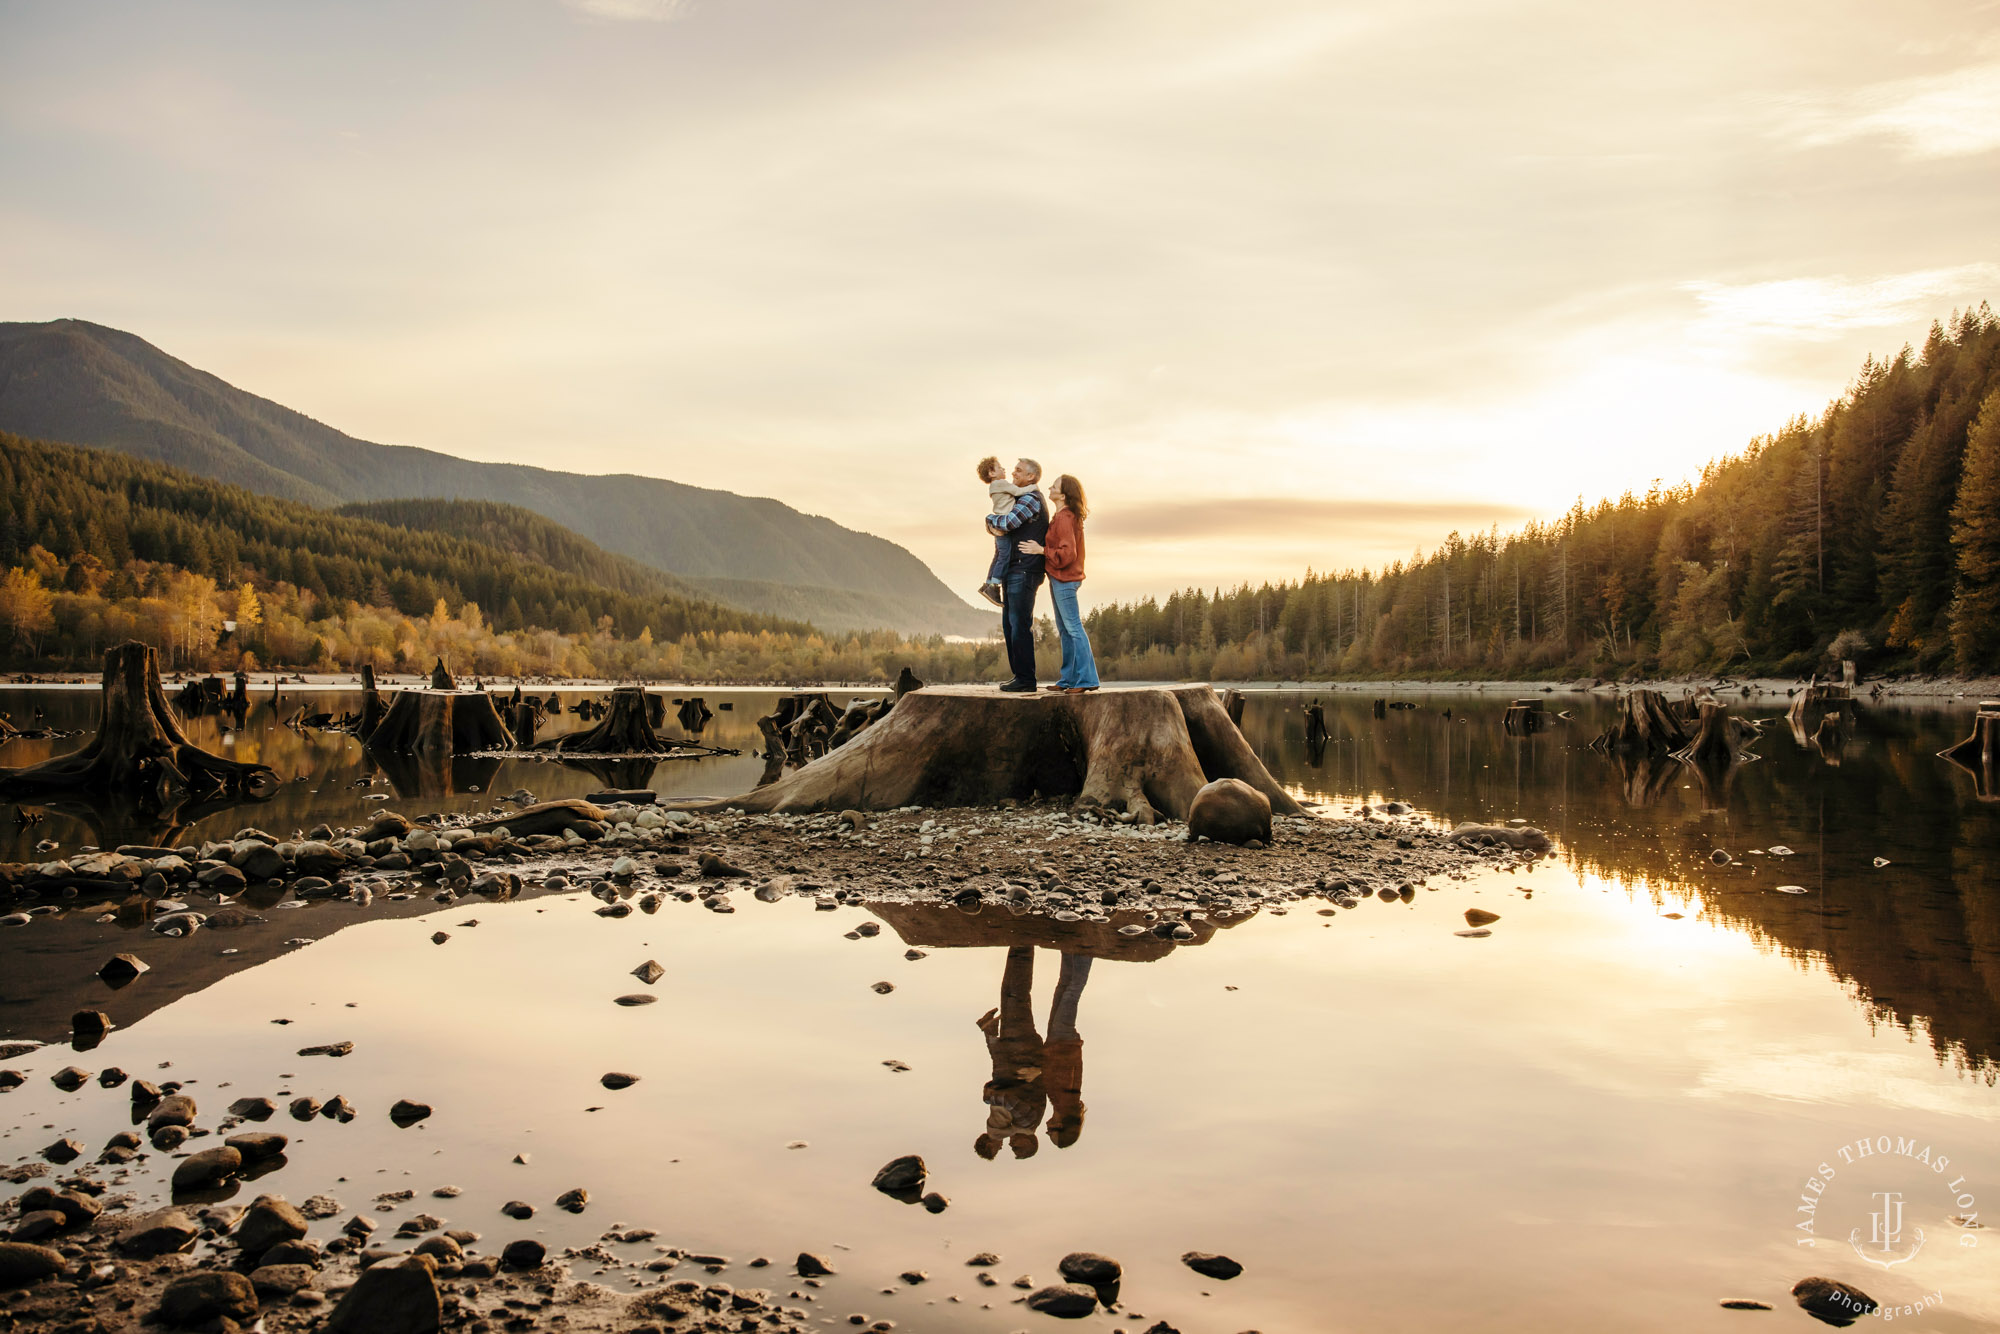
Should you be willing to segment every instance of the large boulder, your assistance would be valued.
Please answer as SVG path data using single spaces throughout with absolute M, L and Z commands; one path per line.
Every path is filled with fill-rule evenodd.
M 1032 1292 L 1026 1299 L 1026 1305 L 1032 1310 L 1059 1318 L 1074 1319 L 1088 1316 L 1096 1310 L 1098 1299 L 1095 1288 L 1079 1283 L 1067 1283 L 1042 1287 Z
M 1205 837 L 1216 842 L 1241 845 L 1256 840 L 1268 845 L 1272 836 L 1272 807 L 1269 799 L 1250 784 L 1236 778 L 1223 778 L 1207 784 L 1197 792 L 1190 806 L 1187 821 L 1189 838 Z

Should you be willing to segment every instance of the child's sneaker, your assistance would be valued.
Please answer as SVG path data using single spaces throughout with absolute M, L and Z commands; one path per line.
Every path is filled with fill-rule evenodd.
M 997 607 L 1003 606 L 1003 600 L 1001 594 L 1001 587 L 998 583 L 988 582 L 981 585 L 978 591 L 981 595 Z

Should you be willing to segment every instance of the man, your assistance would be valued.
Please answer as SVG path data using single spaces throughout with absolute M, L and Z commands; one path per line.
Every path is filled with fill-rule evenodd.
M 1013 548 L 1003 579 L 1002 627 L 1012 678 L 999 689 L 1011 693 L 1034 693 L 1037 689 L 1034 636 L 1034 601 L 1046 574 L 1041 546 L 1049 527 L 1047 504 L 1038 486 L 1042 468 L 1036 461 L 1024 458 L 1016 462 L 1011 475 L 1014 485 L 1033 488 L 1021 496 L 1012 510 L 989 519 L 989 531 L 1012 538 Z M 1036 545 L 1033 552 L 1021 551 L 1023 541 Z

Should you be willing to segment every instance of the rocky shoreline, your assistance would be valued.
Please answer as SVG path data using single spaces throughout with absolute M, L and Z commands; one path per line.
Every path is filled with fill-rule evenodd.
M 257 828 L 186 850 L 127 847 L 0 869 L 1 918 L 29 937 L 70 917 L 146 930 L 106 970 L 145 969 L 201 932 L 231 930 L 322 899 L 409 910 L 468 900 L 588 893 L 604 918 L 656 912 L 669 897 L 725 914 L 800 895 L 824 910 L 851 905 L 936 911 L 977 931 L 980 918 L 1036 917 L 1122 948 L 1167 951 L 1251 914 L 1309 907 L 1334 916 L 1371 898 L 1401 903 L 1483 866 L 1530 870 L 1547 840 L 1517 825 L 1448 832 L 1418 822 L 1402 805 L 1275 820 L 1268 848 L 1189 841 L 1185 826 L 1124 824 L 1115 816 L 1034 803 L 970 809 L 751 815 L 571 801 L 503 807 L 476 821 L 380 814 L 366 826 L 285 839 Z M 663 1244 L 652 1231 L 615 1222 L 594 1243 L 553 1254 L 505 1229 L 540 1208 L 587 1209 L 587 1192 L 509 1210 L 502 1220 L 452 1220 L 453 1187 L 363 1201 L 258 1195 L 246 1208 L 219 1200 L 253 1180 L 264 1188 L 284 1165 L 285 1137 L 259 1124 L 355 1114 L 352 1108 L 253 1095 L 219 1109 L 197 1107 L 186 1086 L 70 1067 L 36 1074 L 134 1101 L 133 1128 L 102 1146 L 10 1136 L 30 1156 L 0 1170 L 19 1191 L 0 1214 L 0 1330 L 104 1331 L 151 1328 L 303 1330 L 756 1330 L 827 1319 L 879 1331 L 894 1323 L 819 1305 L 831 1264 L 808 1254 L 793 1265 L 693 1253 Z M 983 1267 L 974 1276 L 995 1304 L 1076 1311 L 1116 1294 L 1073 1281 L 1013 1292 Z M 71 1019 L 76 1049 L 117 1021 L 117 994 Z M 171 1199 L 147 1198 L 131 1177 L 173 1165 Z M 33 1066 L 51 1063 L 56 1049 L 15 1041 L 0 1052 Z M 352 1215 L 324 1245 L 306 1239 L 310 1223 Z M 391 1118 L 423 1119 L 430 1108 L 400 1103 Z M 17 1088 L 28 1076 L 9 1070 L 0 1085 Z

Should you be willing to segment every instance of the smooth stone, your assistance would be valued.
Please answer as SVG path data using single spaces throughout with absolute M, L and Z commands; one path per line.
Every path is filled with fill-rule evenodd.
M 153 1131 L 165 1126 L 188 1126 L 193 1124 L 197 1113 L 195 1100 L 191 1096 L 175 1093 L 161 1097 L 147 1119 L 148 1130 Z
M 231 1114 L 250 1120 L 259 1121 L 267 1120 L 275 1114 L 275 1105 L 270 1098 L 263 1097 L 239 1098 L 228 1107 Z
M 50 1248 L 27 1243 L 9 1241 L 0 1243 L 0 1288 L 9 1288 L 28 1284 L 65 1271 L 69 1263 L 61 1253 Z
M 657 1002 L 658 997 L 647 993 L 636 993 L 615 997 L 615 1003 L 621 1006 L 631 1007 L 649 1005 Z
M 1046 1286 L 1030 1293 L 1025 1302 L 1029 1309 L 1059 1318 L 1076 1319 L 1091 1315 L 1097 1308 L 1098 1300 L 1095 1289 L 1077 1282 Z
M 924 1159 L 918 1155 L 907 1155 L 897 1158 L 883 1166 L 874 1177 L 872 1183 L 874 1188 L 885 1193 L 897 1193 L 921 1190 L 927 1178 L 927 1169 Z
M 1879 1304 L 1861 1290 L 1841 1281 L 1815 1276 L 1799 1280 L 1791 1290 L 1798 1305 L 1812 1315 L 1830 1323 L 1849 1324 L 1875 1311 Z
M 1468 925 L 1475 928 L 1486 926 L 1493 922 L 1500 920 L 1500 915 L 1483 909 L 1475 908 L 1469 908 L 1464 912 L 1464 917 Z
M 254 1288 L 246 1275 L 227 1271 L 203 1271 L 179 1276 L 170 1282 L 161 1294 L 158 1312 L 161 1321 L 171 1327 L 185 1327 L 203 1324 L 219 1317 L 246 1323 L 255 1318 L 259 1304 Z
M 501 1213 L 517 1220 L 525 1220 L 532 1217 L 535 1211 L 533 1206 L 525 1202 L 516 1200 L 508 1202 L 501 1207 Z
M 433 1110 L 430 1105 L 406 1100 L 398 1100 L 390 1110 L 390 1120 L 400 1128 L 407 1128 L 429 1117 Z
M 796 1259 L 796 1271 L 800 1277 L 821 1277 L 834 1275 L 837 1271 L 822 1257 L 815 1254 L 801 1251 Z
M 1229 1257 L 1217 1254 L 1191 1251 L 1181 1257 L 1183 1265 L 1209 1278 L 1226 1281 L 1235 1278 L 1243 1272 L 1243 1266 Z
M 221 1184 L 239 1175 L 243 1165 L 243 1156 L 238 1150 L 226 1145 L 199 1151 L 178 1163 L 171 1178 L 174 1191 L 201 1190 Z
M 665 974 L 665 970 L 657 961 L 649 960 L 633 970 L 633 975 L 648 985 L 655 985 Z
M 272 1132 L 248 1132 L 227 1137 L 224 1143 L 229 1147 L 236 1149 L 247 1163 L 262 1161 L 282 1156 L 287 1148 L 289 1141 L 287 1136 Z
M 199 1235 L 200 1227 L 184 1212 L 177 1209 L 163 1209 L 134 1220 L 119 1233 L 114 1244 L 120 1253 L 135 1259 L 147 1259 L 180 1252 L 190 1247 Z
M 317 1277 L 314 1267 L 303 1263 L 268 1263 L 260 1265 L 249 1274 L 249 1280 L 255 1292 L 264 1297 L 289 1297 L 294 1293 L 312 1286 Z
M 278 1195 L 261 1195 L 249 1206 L 238 1223 L 233 1234 L 243 1254 L 248 1257 L 262 1256 L 269 1249 L 281 1243 L 303 1239 L 309 1231 L 308 1222 L 298 1209 Z
M 531 1269 L 540 1267 L 546 1258 L 546 1248 L 544 1244 L 531 1238 L 523 1238 L 508 1242 L 501 1254 L 501 1264 L 508 1269 Z
M 621 1090 L 629 1087 L 639 1082 L 640 1076 L 621 1072 L 609 1072 L 601 1077 L 600 1082 L 607 1090 Z
M 1063 1257 L 1058 1267 L 1063 1277 L 1071 1282 L 1103 1287 L 1118 1282 L 1122 1276 L 1122 1267 L 1118 1261 L 1098 1253 L 1074 1252 Z
M 435 1265 L 429 1256 L 416 1255 L 376 1264 L 364 1270 L 342 1298 L 323 1327 L 324 1334 L 436 1334 L 442 1323 L 442 1298 L 437 1285 Z

